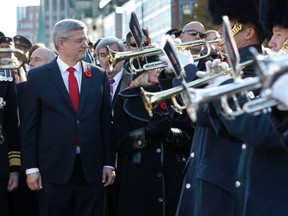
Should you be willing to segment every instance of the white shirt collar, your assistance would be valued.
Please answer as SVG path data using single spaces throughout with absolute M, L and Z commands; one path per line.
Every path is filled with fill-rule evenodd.
M 57 63 L 59 67 L 60 71 L 62 74 L 68 70 L 66 69 L 70 67 L 70 66 L 66 64 L 62 59 L 61 61 L 61 59 L 58 55 L 57 62 Z M 80 73 L 81 71 L 81 66 L 79 61 L 78 63 L 73 66 L 76 70 L 76 72 Z

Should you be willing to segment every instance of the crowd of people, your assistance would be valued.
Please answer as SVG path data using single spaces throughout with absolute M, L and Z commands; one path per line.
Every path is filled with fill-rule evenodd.
M 204 91 L 234 85 L 237 81 L 231 72 L 208 79 L 234 65 L 225 51 L 223 27 L 207 30 L 199 20 L 193 20 L 180 29 L 172 29 L 166 33 L 166 38 L 174 42 L 176 54 L 183 72 L 180 79 L 175 75 L 173 67 L 164 52 L 156 55 L 142 54 L 146 50 L 160 47 L 151 41 L 148 29 L 142 29 L 143 38 L 140 49 L 132 32 L 128 32 L 124 40 L 113 36 L 104 37 L 95 42 L 88 41 L 86 24 L 76 19 L 64 19 L 55 23 L 52 34 L 55 49 L 50 49 L 41 43 L 32 44 L 29 39 L 21 35 L 9 37 L 0 31 L 0 216 L 17 216 L 21 215 L 40 216 L 190 216 L 279 216 L 287 214 L 288 206 L 286 167 L 288 163 L 287 143 L 288 77 L 285 64 L 279 66 L 268 86 L 247 90 L 232 96 L 228 90 L 226 101 L 232 110 L 236 110 L 248 102 L 264 97 L 263 91 L 269 89 L 268 99 L 275 99 L 279 105 L 253 113 L 230 116 L 223 108 L 223 100 L 217 96 L 197 109 L 196 120 L 189 115 L 189 98 L 184 87 L 180 93 L 171 91 L 178 86 L 191 84 L 190 88 L 198 88 Z M 224 15 L 228 16 L 241 64 L 256 59 L 251 49 L 259 55 L 271 58 L 267 64 L 278 64 L 270 60 L 285 55 L 288 49 L 288 2 L 284 0 L 237 1 L 233 0 L 208 0 L 208 12 L 215 26 L 222 26 Z M 254 63 L 241 68 L 241 82 L 257 77 L 256 70 L 272 70 L 276 67 L 256 68 Z M 159 103 L 153 104 L 152 116 L 148 111 L 143 92 L 154 95 L 165 91 L 171 89 L 168 97 L 163 94 L 158 97 Z M 146 65 L 164 61 L 164 66 L 145 69 Z M 206 41 L 211 47 L 204 46 L 198 41 Z M 125 53 L 117 59 L 115 55 Z M 205 79 L 200 85 L 195 83 Z

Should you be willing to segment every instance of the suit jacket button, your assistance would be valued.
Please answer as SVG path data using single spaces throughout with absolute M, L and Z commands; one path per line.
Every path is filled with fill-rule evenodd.
M 141 139 L 140 138 L 137 142 L 140 147 L 143 143 Z
M 161 153 L 161 148 L 157 148 L 156 151 L 156 153 Z
M 159 203 L 163 202 L 163 197 L 159 197 L 158 200 L 158 202 L 161 202 Z
M 246 150 L 247 147 L 246 144 L 242 144 L 241 148 L 243 149 L 241 150 Z
M 78 124 L 81 122 L 78 120 L 75 122 Z
M 240 181 L 236 181 L 235 183 L 235 187 L 238 188 L 242 187 L 241 186 L 241 182 Z
M 194 158 L 195 157 L 195 153 L 193 151 L 190 155 L 191 158 Z
M 157 172 L 157 177 L 160 178 L 162 177 L 162 173 L 160 171 L 158 174 Z
M 190 189 L 191 188 L 191 184 L 189 183 L 188 182 L 185 186 L 186 189 Z

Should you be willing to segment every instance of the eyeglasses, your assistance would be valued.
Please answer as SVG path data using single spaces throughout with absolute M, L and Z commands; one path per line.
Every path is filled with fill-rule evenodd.
M 89 42 L 90 41 L 85 38 L 79 38 L 81 39 L 72 40 L 73 42 L 79 45 L 81 45 L 84 41 L 86 45 L 87 43 L 87 46 Z M 70 39 L 68 37 L 64 37 L 61 39 Z
M 134 42 L 131 43 L 126 45 L 128 46 L 137 47 L 136 43 Z M 144 41 L 143 44 L 143 46 L 147 46 L 150 44 L 146 41 Z
M 191 35 L 196 36 L 198 33 L 199 35 L 199 37 L 204 39 L 205 38 L 208 36 L 204 33 L 202 33 L 196 30 L 193 29 L 189 30 L 183 31 L 186 32 Z

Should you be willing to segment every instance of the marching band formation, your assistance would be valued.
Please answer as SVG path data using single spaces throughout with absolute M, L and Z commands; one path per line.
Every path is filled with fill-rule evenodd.
M 212 22 L 220 28 L 207 30 L 199 20 L 193 20 L 180 29 L 171 29 L 163 38 L 161 45 L 152 43 L 147 29 L 140 29 L 136 14 L 132 12 L 129 25 L 130 29 L 124 41 L 113 36 L 104 37 L 93 43 L 87 39 L 87 26 L 81 21 L 73 19 L 63 19 L 56 23 L 52 31 L 55 52 L 39 42 L 33 45 L 26 37 L 20 35 L 10 38 L 1 33 L 0 42 L 0 216 L 28 215 L 33 216 L 186 216 L 286 216 L 288 212 L 288 171 L 288 77 L 287 73 L 288 27 L 288 0 L 209 0 L 207 7 Z

